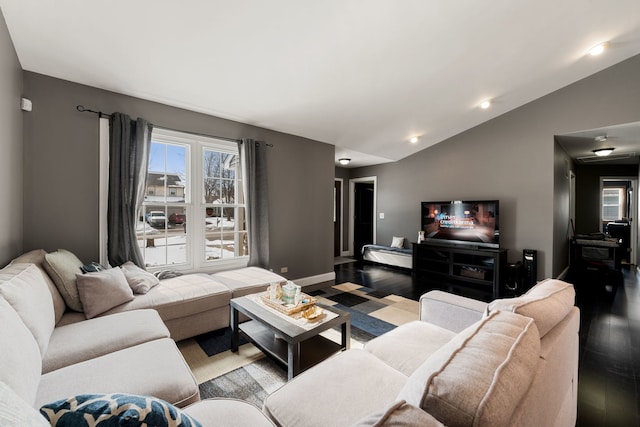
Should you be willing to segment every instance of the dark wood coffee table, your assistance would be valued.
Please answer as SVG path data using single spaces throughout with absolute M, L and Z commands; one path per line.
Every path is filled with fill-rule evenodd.
M 231 299 L 231 351 L 238 352 L 239 338 L 240 331 L 255 345 L 266 354 L 287 367 L 289 380 L 306 369 L 324 360 L 335 353 L 349 348 L 350 336 L 350 313 L 328 306 L 317 304 L 324 310 L 338 314 L 335 318 L 321 322 L 316 326 L 308 330 L 282 318 L 274 309 L 266 306 L 255 300 L 250 294 L 242 297 Z M 318 334 L 337 326 L 341 326 L 341 344 L 337 343 Z M 244 313 L 250 320 L 239 324 L 239 313 Z

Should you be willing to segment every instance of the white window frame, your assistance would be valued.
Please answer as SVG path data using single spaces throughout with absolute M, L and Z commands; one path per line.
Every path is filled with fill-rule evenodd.
M 625 188 L 623 187 L 603 187 L 601 196 L 602 198 L 602 205 L 601 207 L 602 211 L 601 213 L 603 221 L 614 221 L 620 219 L 625 206 L 626 201 Z M 612 192 L 615 191 L 618 193 L 618 203 L 605 203 L 605 192 Z M 615 218 L 605 217 L 605 207 L 616 206 L 618 213 Z
M 205 148 L 228 153 L 239 154 L 237 148 L 233 146 L 231 142 L 207 136 L 159 128 L 153 128 L 152 141 L 171 144 L 179 144 L 187 146 L 185 178 L 187 182 L 187 187 L 185 193 L 185 203 L 177 203 L 185 208 L 187 218 L 186 227 L 187 237 L 187 262 L 183 264 L 169 264 L 158 266 L 149 266 L 148 271 L 156 271 L 169 269 L 184 272 L 211 272 L 246 267 L 250 257 L 244 256 L 207 261 L 205 248 L 206 238 L 202 228 L 205 223 L 205 212 L 203 166 L 203 154 Z M 100 119 L 100 216 L 99 220 L 100 260 L 103 265 L 108 265 L 107 242 L 108 171 L 109 165 L 108 153 L 109 123 L 107 119 Z M 236 203 L 239 207 L 244 207 L 246 215 L 246 194 L 243 198 L 245 204 Z M 238 236 L 238 223 L 236 222 L 233 236 Z M 236 181 L 236 192 L 240 190 L 241 181 Z M 156 201 L 148 204 L 158 204 Z

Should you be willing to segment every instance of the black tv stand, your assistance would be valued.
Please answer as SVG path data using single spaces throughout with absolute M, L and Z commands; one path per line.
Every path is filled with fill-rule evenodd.
M 507 264 L 507 250 L 503 249 L 438 245 L 438 244 L 421 243 L 413 243 L 413 276 L 419 282 L 435 282 L 433 281 L 461 284 L 471 287 L 477 287 L 486 292 L 490 293 L 494 299 L 501 297 L 502 284 L 505 276 L 504 272 Z

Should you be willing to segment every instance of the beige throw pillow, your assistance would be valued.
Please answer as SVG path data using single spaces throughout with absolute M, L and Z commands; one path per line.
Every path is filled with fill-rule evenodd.
M 159 284 L 159 279 L 154 275 L 139 267 L 132 262 L 129 261 L 120 266 L 132 291 L 136 294 L 145 294 L 153 287 Z
M 54 307 L 56 325 L 60 321 L 66 310 L 66 304 L 56 285 L 43 266 L 47 252 L 42 249 L 36 249 L 23 254 L 12 260 L 11 264 L 20 263 L 30 263 L 34 264 L 39 268 L 52 296 Z
M 82 273 L 80 268 L 84 265 L 73 253 L 63 249 L 60 249 L 54 252 L 46 254 L 43 264 L 44 268 L 56 285 L 68 308 L 75 311 L 82 312 L 83 308 L 78 293 L 76 285 L 76 274 Z
M 428 358 L 409 378 L 398 398 L 423 409 L 448 426 L 497 425 L 508 425 L 514 410 L 528 390 L 540 359 L 540 341 L 538 331 L 532 319 L 514 313 L 498 311 L 464 330 Z
M 405 238 L 403 237 L 399 237 L 393 236 L 391 245 L 390 246 L 390 247 L 395 248 L 403 248 L 404 246 L 404 242 Z
M 126 280 L 121 268 L 117 267 L 107 270 L 98 272 L 82 274 L 77 274 L 77 287 L 80 299 L 84 308 L 85 315 L 88 320 L 110 309 L 133 299 L 134 295 Z
M 573 285 L 557 279 L 548 279 L 538 283 L 522 296 L 514 298 L 508 298 L 495 300 L 488 305 L 485 314 L 485 316 L 498 310 L 514 312 L 531 318 L 535 321 L 541 337 L 543 337 L 556 325 L 566 317 L 573 308 L 575 304 L 575 291 Z

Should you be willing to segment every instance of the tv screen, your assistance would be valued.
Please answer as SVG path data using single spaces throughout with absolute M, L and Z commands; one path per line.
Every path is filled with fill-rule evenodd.
M 494 248 L 499 248 L 499 203 L 496 199 L 492 201 L 458 201 L 436 202 L 421 202 L 422 226 L 426 241 L 441 241 L 442 243 L 461 244 Z

